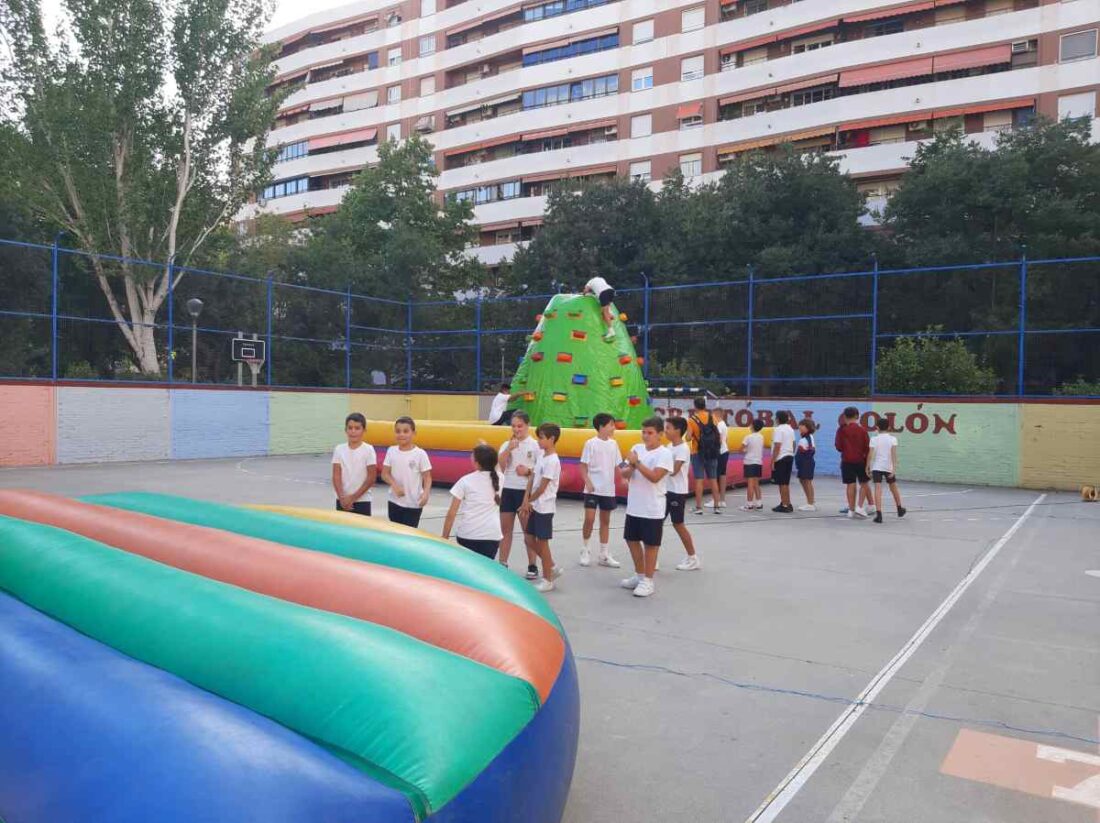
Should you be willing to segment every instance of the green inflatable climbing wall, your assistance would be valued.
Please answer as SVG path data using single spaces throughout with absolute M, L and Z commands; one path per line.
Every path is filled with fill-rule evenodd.
M 509 407 L 525 410 L 535 424 L 552 422 L 564 427 L 587 428 L 595 414 L 605 412 L 613 415 L 621 428 L 639 429 L 643 420 L 653 414 L 642 369 L 628 330 L 620 317 L 614 322 L 615 338 L 609 341 L 603 338 L 606 329 L 597 300 L 590 296 L 562 294 L 553 297 L 540 317 L 522 362 L 512 382 L 513 401 Z

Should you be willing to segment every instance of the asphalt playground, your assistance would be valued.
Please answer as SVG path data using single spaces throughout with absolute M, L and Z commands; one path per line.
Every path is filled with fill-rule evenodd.
M 553 553 L 566 572 L 549 598 L 569 633 L 581 680 L 583 728 L 566 823 L 696 821 L 810 823 L 1097 823 L 1100 819 L 1100 505 L 1061 493 L 901 482 L 909 514 L 899 521 L 889 503 L 883 525 L 837 516 L 843 490 L 836 478 L 818 478 L 818 513 L 787 515 L 736 512 L 742 494 L 731 490 L 729 514 L 688 516 L 704 568 L 696 572 L 676 572 L 683 550 L 667 528 L 656 595 L 644 601 L 619 588 L 617 570 L 578 567 L 581 509 L 577 501 L 559 501 Z M 230 502 L 331 506 L 327 455 L 159 463 L 86 465 L 0 471 L 0 487 L 27 487 L 68 495 L 142 489 Z M 448 500 L 446 490 L 436 489 L 422 526 L 438 533 Z M 613 519 L 612 545 L 625 562 L 620 510 Z M 765 485 L 765 504 L 775 505 L 775 489 Z M 512 567 L 522 573 L 518 551 Z

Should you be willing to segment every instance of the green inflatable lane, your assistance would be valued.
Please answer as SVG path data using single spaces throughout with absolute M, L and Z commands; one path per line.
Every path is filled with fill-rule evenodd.
M 406 793 L 419 817 L 440 808 L 475 778 L 530 720 L 539 707 L 537 693 L 523 681 L 375 624 L 292 604 L 172 568 L 56 528 L 0 516 L 0 589 L 79 631 L 130 656 L 177 675 L 202 688 L 258 712 L 322 744 L 357 767 Z
M 397 568 L 450 581 L 494 595 L 540 616 L 562 631 L 559 621 L 544 599 L 530 585 L 496 563 L 484 562 L 468 553 L 447 551 L 436 540 L 305 520 L 291 516 L 196 500 L 177 496 L 135 492 L 94 495 L 79 498 L 84 502 L 134 511 L 158 517 L 219 529 L 288 545 Z

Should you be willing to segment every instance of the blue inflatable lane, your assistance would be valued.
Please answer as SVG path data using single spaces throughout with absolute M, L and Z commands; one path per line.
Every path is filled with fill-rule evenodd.
M 249 820 L 276 823 L 413 823 L 412 812 L 403 794 L 375 782 L 310 741 L 261 716 L 194 687 L 176 677 L 125 656 L 49 618 L 5 594 L 0 594 L 0 818 L 7 823 L 69 823 L 82 820 L 100 823 L 244 823 Z

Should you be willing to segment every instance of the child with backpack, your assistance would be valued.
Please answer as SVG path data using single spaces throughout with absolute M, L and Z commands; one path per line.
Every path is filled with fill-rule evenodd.
M 708 483 L 711 489 L 712 499 L 715 503 L 714 514 L 721 514 L 721 509 L 716 505 L 720 498 L 718 487 L 718 464 L 720 452 L 720 435 L 714 415 L 706 409 L 706 397 L 696 397 L 693 403 L 694 409 L 688 420 L 688 426 L 690 433 L 691 467 L 694 478 L 695 508 L 693 514 L 698 515 L 704 514 L 703 503 L 703 492 L 704 480 Z

